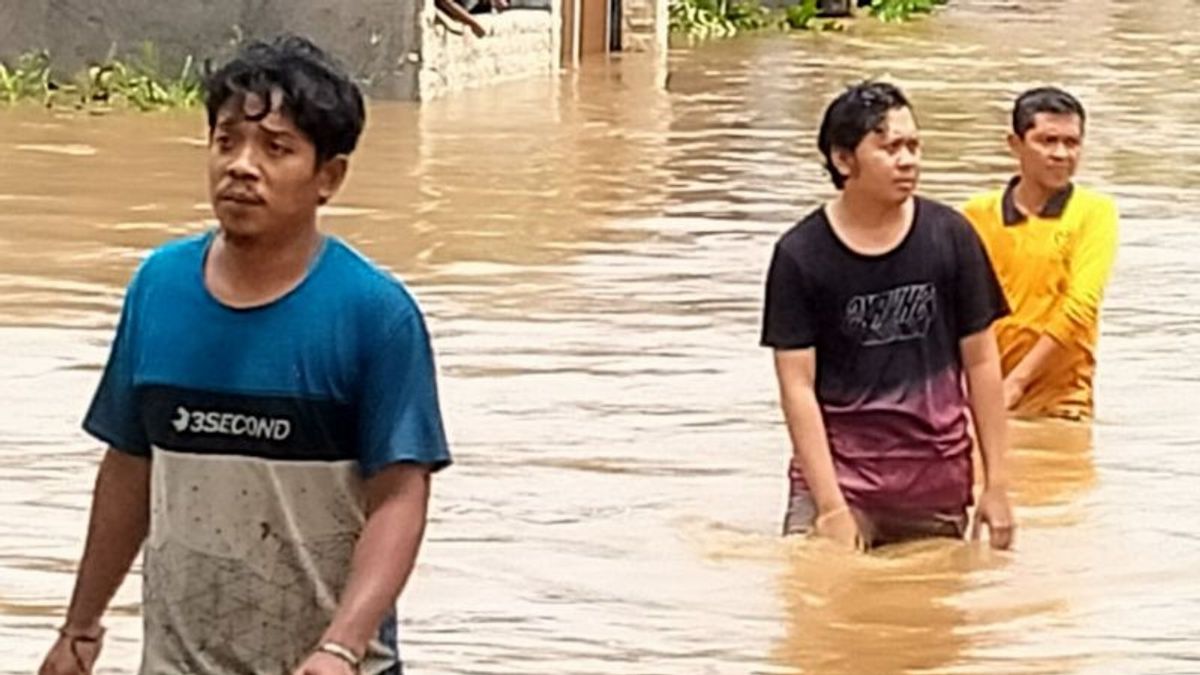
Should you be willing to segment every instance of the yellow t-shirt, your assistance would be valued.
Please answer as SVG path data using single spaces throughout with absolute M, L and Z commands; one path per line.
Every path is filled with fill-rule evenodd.
M 1027 217 L 1016 209 L 1011 193 L 1017 178 L 1007 188 L 972 197 L 963 210 L 983 240 L 1013 313 L 995 324 L 1004 375 L 1012 371 L 1045 333 L 1065 348 L 1028 385 L 1015 413 L 1024 416 L 1091 418 L 1093 407 L 1093 384 L 1100 304 L 1117 248 L 1118 211 L 1112 197 L 1073 185 L 1051 199 L 1039 215 Z

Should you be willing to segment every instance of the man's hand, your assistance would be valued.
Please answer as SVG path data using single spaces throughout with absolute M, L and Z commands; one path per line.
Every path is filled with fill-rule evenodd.
M 847 549 L 860 550 L 864 549 L 864 543 L 857 524 L 848 506 L 843 506 L 817 516 L 814 522 L 814 533 L 818 536 L 828 539 Z
M 976 511 L 971 536 L 972 540 L 979 540 L 982 526 L 986 524 L 989 530 L 989 540 L 992 548 L 1004 550 L 1009 549 L 1013 543 L 1015 527 L 1011 506 L 1005 488 L 985 488 L 981 496 Z
M 310 655 L 298 668 L 293 671 L 293 675 L 357 675 L 356 670 L 346 661 L 334 655 L 322 652 L 317 652 Z
M 1004 378 L 1003 384 L 1004 400 L 1005 409 L 1009 411 L 1014 410 L 1024 396 L 1025 392 L 1025 385 L 1017 379 L 1012 377 Z
M 101 650 L 102 642 L 102 637 L 82 639 L 78 636 L 72 636 L 61 634 L 51 648 L 38 671 L 38 675 L 92 675 L 94 666 Z

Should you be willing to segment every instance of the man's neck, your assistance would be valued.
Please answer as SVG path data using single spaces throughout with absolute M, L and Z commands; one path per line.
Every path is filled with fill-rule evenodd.
M 914 198 L 910 197 L 902 202 L 886 202 L 850 192 L 844 191 L 831 202 L 827 214 L 836 235 L 852 250 L 865 255 L 881 255 L 892 250 L 902 242 L 911 227 L 913 218 Z
M 222 228 L 215 237 L 205 265 L 204 275 L 206 286 L 222 302 L 235 307 L 251 307 L 269 303 L 290 292 L 304 279 L 321 243 L 321 236 L 314 224 L 299 231 L 272 238 L 231 236 Z
M 1059 190 L 1050 188 L 1021 176 L 1013 190 L 1013 201 L 1017 208 L 1027 217 L 1041 214 L 1047 203 Z
M 846 188 L 832 202 L 834 209 L 838 213 L 841 226 L 866 234 L 884 232 L 900 227 L 906 227 L 911 213 L 912 197 L 901 202 L 885 201 L 855 191 L 851 188 Z

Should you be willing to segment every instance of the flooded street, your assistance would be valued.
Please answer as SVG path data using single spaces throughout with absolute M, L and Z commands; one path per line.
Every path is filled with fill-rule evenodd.
M 560 80 L 507 84 L 424 105 L 375 103 L 345 191 L 326 212 L 324 225 L 403 277 L 425 309 L 438 356 L 444 411 L 457 465 L 435 478 L 432 519 L 418 569 L 402 601 L 401 649 L 412 675 L 489 674 L 633 675 L 935 673 L 1200 673 L 1200 465 L 1194 425 L 1200 393 L 1200 2 L 954 0 L 936 18 L 900 27 L 863 21 L 843 34 L 763 34 L 672 51 L 669 78 L 639 60 L 596 64 Z M 855 557 L 778 536 L 789 451 L 768 352 L 757 346 L 763 275 L 777 235 L 832 193 L 814 144 L 820 112 L 842 85 L 867 75 L 893 79 L 912 97 L 926 140 L 923 193 L 955 203 L 1005 180 L 1013 167 L 1003 142 L 1013 95 L 1030 85 L 1059 84 L 1078 94 L 1090 113 L 1081 182 L 1116 194 L 1122 211 L 1121 250 L 1104 309 L 1094 428 L 1019 422 L 1012 434 L 1019 539 L 1012 553 L 937 541 Z M 125 285 L 146 249 L 208 226 L 203 112 L 90 116 L 0 108 L 0 674 L 30 673 L 53 638 L 69 595 L 100 448 L 78 427 L 107 353 Z M 136 576 L 117 596 L 100 673 L 133 673 L 141 643 Z

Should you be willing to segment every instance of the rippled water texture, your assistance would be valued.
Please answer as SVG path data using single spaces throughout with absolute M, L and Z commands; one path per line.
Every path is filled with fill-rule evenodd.
M 864 22 L 843 34 L 769 34 L 675 50 L 668 78 L 637 59 L 595 64 L 560 81 L 511 84 L 425 105 L 376 104 L 346 192 L 326 214 L 326 226 L 401 274 L 429 314 L 441 369 L 447 420 L 459 463 L 435 481 L 434 517 L 419 571 L 404 599 L 404 648 L 413 673 L 697 675 L 711 673 L 1200 673 L 1200 552 L 1194 419 L 1200 392 L 1200 229 L 1200 4 L 1187 0 L 956 0 L 933 20 L 897 27 Z M 1012 165 L 1002 144 L 1008 106 L 1017 90 L 1049 81 L 1078 92 L 1092 114 L 1082 181 L 1117 194 L 1122 210 L 1122 250 L 1105 308 L 1095 428 L 1022 424 L 1015 432 L 1019 543 L 1011 555 L 950 543 L 925 543 L 858 558 L 777 537 L 788 451 L 767 353 L 756 346 L 762 277 L 774 238 L 830 192 L 813 147 L 821 107 L 845 82 L 884 75 L 908 88 L 928 140 L 924 192 L 953 202 L 1004 180 Z M 0 110 L 0 655 L 0 673 L 29 673 L 51 639 L 70 589 L 99 448 L 77 428 L 103 362 L 125 282 L 145 249 L 206 226 L 201 114 L 92 116 Z M 118 594 L 102 672 L 131 673 L 139 646 L 135 577 Z

